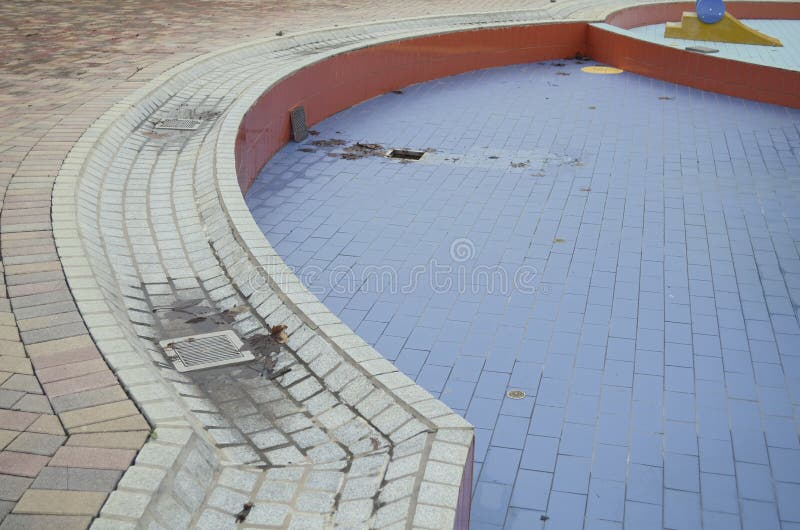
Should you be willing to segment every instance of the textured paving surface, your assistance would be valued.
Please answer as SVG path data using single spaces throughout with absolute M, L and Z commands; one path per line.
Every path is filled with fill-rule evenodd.
M 792 70 L 800 70 L 800 22 L 796 20 L 743 20 L 744 23 L 761 32 L 781 40 L 783 47 L 760 46 L 705 42 L 679 39 L 669 39 L 664 37 L 664 24 L 649 25 L 631 29 L 627 33 L 646 40 L 672 46 L 704 46 L 719 49 L 715 56 Z
M 92 1 L 74 1 L 51 4 L 11 1 L 0 4 L 0 119 L 0 233 L 3 281 L 0 297 L 0 451 L 0 519 L 13 509 L 1 528 L 56 526 L 60 528 L 84 528 L 146 437 L 149 428 L 125 394 L 90 339 L 66 285 L 51 233 L 50 193 L 61 162 L 87 127 L 114 103 L 167 69 L 205 52 L 275 34 L 279 29 L 287 32 L 387 19 L 385 3 L 364 1 L 332 2 L 281 2 L 199 1 L 159 2 L 140 0 L 114 4 Z M 621 0 L 538 2 L 479 2 L 472 0 L 445 3 L 416 0 L 394 8 L 392 18 L 512 9 L 541 9 L 536 16 L 543 20 L 598 19 L 610 10 L 633 3 Z M 123 497 L 115 494 L 106 508 L 110 514 L 136 518 L 142 495 Z M 153 472 L 129 479 L 127 486 L 142 492 L 158 483 Z M 221 481 L 250 489 L 252 477 L 238 477 L 239 483 L 224 472 Z M 196 478 L 213 472 L 195 460 L 186 463 Z M 147 453 L 138 457 L 147 465 L 161 465 L 168 457 Z M 158 439 L 165 444 L 183 443 L 179 435 L 164 429 Z M 103 311 L 103 301 L 93 303 L 94 311 Z M 195 479 L 185 475 L 181 487 Z M 208 526 L 222 527 L 209 519 Z
M 790 529 L 799 526 L 800 454 L 797 413 L 800 396 L 800 333 L 796 309 L 800 300 L 800 196 L 800 112 L 703 93 L 631 75 L 591 76 L 568 60 L 565 65 L 539 64 L 474 73 L 411 87 L 350 109 L 316 126 L 319 135 L 286 147 L 267 166 L 247 196 L 251 210 L 270 241 L 315 294 L 386 357 L 474 424 L 478 439 L 473 528 L 536 528 L 546 512 L 549 528 Z M 341 157 L 355 142 L 432 150 L 419 162 L 403 163 L 379 157 Z M 528 397 L 517 401 L 503 397 L 508 389 L 523 389 Z

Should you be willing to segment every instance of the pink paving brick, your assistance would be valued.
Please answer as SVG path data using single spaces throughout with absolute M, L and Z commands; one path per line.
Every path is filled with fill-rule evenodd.
M 64 281 L 51 281 L 49 282 L 45 282 L 13 286 L 9 287 L 8 292 L 9 296 L 13 297 L 44 293 L 66 288 Z
M 89 346 L 67 351 L 32 356 L 31 360 L 36 370 L 40 371 L 48 368 L 90 360 L 96 359 L 100 359 L 100 355 L 95 346 Z
M 105 371 L 107 371 L 107 364 L 101 359 L 85 360 L 68 364 L 44 369 L 37 371 L 37 376 L 42 384 L 74 378 Z
M 45 392 L 48 396 L 53 397 L 94 389 L 117 384 L 116 378 L 113 373 L 106 369 L 106 370 L 80 377 L 55 382 L 43 385 Z
M 39 418 L 40 414 L 24 412 L 5 410 L 0 410 L 0 428 L 10 430 L 23 431 L 37 419 Z
M 131 463 L 136 453 L 134 450 L 122 449 L 110 449 L 90 447 L 70 446 L 64 446 L 59 449 L 53 457 L 50 463 L 51 467 L 67 467 L 101 469 L 111 469 L 126 470 Z
M 7 451 L 0 452 L 0 474 L 16 475 L 29 477 L 33 477 L 37 476 L 40 470 L 47 464 L 50 459 L 49 457 L 37 455 Z

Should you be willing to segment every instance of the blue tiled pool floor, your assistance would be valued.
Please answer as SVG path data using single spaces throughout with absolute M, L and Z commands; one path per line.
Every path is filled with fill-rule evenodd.
M 738 529 L 800 529 L 800 444 L 798 440 L 800 389 L 800 112 L 711 94 L 629 74 L 603 76 L 583 73 L 573 60 L 485 70 L 413 86 L 339 113 L 315 127 L 319 134 L 300 144 L 289 144 L 268 163 L 246 198 L 254 217 L 276 250 L 330 309 L 406 373 L 476 426 L 476 469 L 472 529 Z M 429 151 L 421 160 L 409 163 L 377 156 L 340 157 L 355 142 Z M 509 390 L 525 391 L 523 400 L 504 397 Z

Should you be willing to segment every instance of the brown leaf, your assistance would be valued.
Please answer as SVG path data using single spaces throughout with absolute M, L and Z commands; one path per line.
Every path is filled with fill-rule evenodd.
M 189 324 L 193 324 L 201 322 L 206 320 L 206 317 L 202 316 L 199 316 L 192 318 L 185 321 L 185 323 Z
M 252 351 L 254 354 L 267 355 L 280 351 L 280 347 L 276 340 L 271 337 L 272 336 L 261 334 L 256 334 L 249 337 L 244 341 L 246 349 Z
M 553 241 L 553 243 L 565 243 L 566 241 L 565 239 L 559 238 L 555 238 Z
M 284 344 L 288 342 L 288 336 L 286 333 L 287 325 L 278 325 L 271 328 L 270 333 L 273 339 L 280 344 Z
M 373 436 L 374 437 L 370 437 L 370 440 L 372 444 L 373 450 L 378 450 L 380 447 L 380 443 L 377 438 Z

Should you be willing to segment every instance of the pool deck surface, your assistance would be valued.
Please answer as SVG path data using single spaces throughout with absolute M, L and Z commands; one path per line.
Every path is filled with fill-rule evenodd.
M 748 45 L 700 41 L 668 38 L 664 37 L 665 23 L 638 27 L 627 31 L 619 29 L 615 30 L 652 42 L 683 48 L 690 46 L 702 46 L 714 48 L 718 50 L 715 56 L 791 70 L 800 70 L 800 54 L 796 53 L 800 45 L 800 21 L 794 20 L 742 20 L 745 24 L 765 34 L 779 39 L 784 47 Z M 607 28 L 612 26 L 604 24 Z
M 398 367 L 476 426 L 477 448 L 472 528 L 645 529 L 787 529 L 799 524 L 800 472 L 797 408 L 800 397 L 800 253 L 800 111 L 711 94 L 633 75 L 592 75 L 575 61 L 554 61 L 475 72 L 409 87 L 342 112 L 314 127 L 318 135 L 286 147 L 268 163 L 246 197 L 254 217 L 278 252 L 322 301 Z M 348 159 L 356 143 L 430 151 L 418 162 L 402 162 L 379 156 Z M 525 399 L 509 399 L 509 390 L 524 390 Z
M 468 266 L 497 255 L 514 270 L 533 258 L 533 312 L 509 310 L 517 301 L 487 311 L 481 340 L 469 334 L 470 314 L 488 308 L 475 299 L 458 319 L 449 342 L 427 330 L 406 338 L 419 344 L 396 346 L 405 332 L 388 333 L 389 316 L 443 308 L 443 297 L 427 293 L 376 320 L 355 297 L 326 301 L 369 340 L 396 337 L 378 348 L 478 426 L 479 455 L 474 528 L 526 524 L 540 511 L 589 516 L 612 529 L 623 519 L 690 528 L 700 516 L 708 529 L 732 520 L 792 528 L 800 525 L 797 508 L 786 500 L 798 497 L 797 386 L 797 218 L 797 143 L 797 114 L 623 76 L 636 98 L 635 128 L 620 130 L 611 110 L 619 98 L 599 92 L 544 111 L 554 113 L 532 150 L 522 148 L 535 138 L 521 135 L 532 115 L 519 107 L 480 122 L 460 122 L 464 135 L 449 144 L 411 123 L 384 141 L 441 147 L 430 158 L 455 175 L 442 190 L 468 201 L 467 187 L 448 187 L 461 178 L 476 186 L 489 173 L 495 178 L 482 229 L 473 231 L 468 212 L 459 237 L 470 238 L 475 253 Z M 54 179 L 80 136 L 112 105 L 172 67 L 209 52 L 277 34 L 402 18 L 521 9 L 535 9 L 537 20 L 599 20 L 610 11 L 641 2 L 607 0 L 404 2 L 387 13 L 385 2 L 347 0 L 334 2 L 138 1 L 117 4 L 83 1 L 48 3 L 3 1 L 0 11 L 0 259 L 0 528 L 88 528 L 150 434 L 150 427 L 98 351 L 73 300 L 54 241 L 51 205 Z M 681 156 L 662 159 L 662 166 L 625 166 L 613 155 L 635 140 L 653 132 L 650 119 L 663 126 L 645 153 L 690 152 L 700 163 L 693 166 Z M 514 338 L 503 324 L 526 330 L 519 340 L 539 340 L 522 376 L 503 348 L 485 365 L 490 346 L 464 356 L 463 347 Z M 520 240 L 503 212 L 509 206 L 520 216 L 530 204 L 545 210 L 524 212 L 542 228 L 531 256 L 519 254 Z M 713 111 L 716 126 L 732 125 L 724 142 L 683 106 L 681 128 L 673 131 L 674 107 L 682 102 Z M 586 432 L 592 407 L 598 412 L 592 450 L 608 450 L 609 470 L 587 473 Z M 419 241 L 447 260 L 453 234 L 419 229 Z M 527 190 L 533 202 L 517 202 L 508 195 L 537 164 L 543 179 Z M 601 146 L 571 123 L 583 118 L 590 105 L 598 118 L 589 129 L 603 136 Z M 347 168 L 379 161 L 326 159 L 302 153 L 307 163 Z M 549 82 L 578 90 L 582 76 L 569 65 Z M 599 362 L 603 318 L 619 323 L 606 330 L 616 356 Z M 661 418 L 663 430 L 633 437 L 641 418 Z M 280 245 L 289 260 L 306 239 L 298 232 Z M 619 475 L 620 448 L 638 451 L 624 478 Z M 357 241 L 345 251 L 346 262 L 363 256 L 370 241 Z M 427 198 L 414 195 L 395 207 L 401 221 L 402 207 L 425 208 Z M 526 390 L 528 397 L 518 402 L 502 401 L 502 392 L 511 387 Z M 433 342 L 461 344 L 432 363 Z M 483 152 L 452 156 L 476 145 L 490 147 L 498 158 L 485 162 Z M 728 408 L 731 437 L 726 448 L 718 408 Z M 711 422 L 692 442 L 689 412 L 694 406 L 696 426 Z M 624 423 L 630 435 L 626 440 L 602 438 Z M 432 310 L 419 330 L 452 314 Z M 398 253 L 399 260 L 414 264 L 430 256 Z M 536 501 L 514 497 L 514 488 L 536 492 Z M 364 140 L 382 131 L 365 121 Z M 609 178 L 618 169 L 625 171 L 625 183 Z M 627 420 L 619 413 L 622 401 L 631 405 Z M 389 165 L 400 174 L 419 166 Z M 612 499 L 598 504 L 598 487 Z M 459 213 L 445 208 L 440 223 Z M 501 429 L 488 422 L 500 411 Z M 667 313 L 675 294 L 678 314 Z M 509 160 L 531 166 L 508 169 Z M 525 94 L 517 94 L 517 104 L 529 104 Z M 501 232 L 509 238 L 486 245 Z M 561 447 L 569 434 L 577 445 Z M 652 249 L 660 234 L 663 252 Z M 609 173 L 594 175 L 597 163 Z M 464 95 L 471 110 L 476 96 Z M 621 274 L 611 265 L 631 266 Z M 649 412 L 663 404 L 663 416 Z M 410 94 L 386 96 L 410 100 Z

